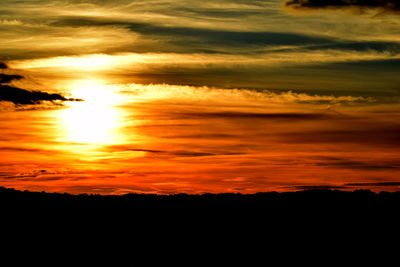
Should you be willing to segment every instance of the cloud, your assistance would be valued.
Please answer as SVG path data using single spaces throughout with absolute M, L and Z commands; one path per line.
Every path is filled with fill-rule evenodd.
M 16 152 L 14 151 L 21 152 L 38 152 L 42 150 L 30 148 L 12 147 L 0 147 L 0 151 L 12 151 Z
M 229 105 L 243 105 L 243 101 L 248 101 L 252 103 L 262 103 L 263 105 L 272 103 L 281 104 L 286 103 L 319 104 L 335 104 L 368 103 L 375 102 L 375 99 L 358 96 L 344 95 L 339 96 L 318 94 L 300 93 L 285 90 L 279 91 L 274 91 L 263 89 L 229 88 L 224 87 L 192 86 L 171 85 L 163 84 L 133 84 L 122 86 L 120 90 L 126 94 L 136 95 L 140 95 L 142 100 L 146 100 L 153 103 L 158 100 L 173 99 L 179 99 L 182 104 L 185 100 L 191 102 L 195 99 L 199 99 L 200 95 L 202 100 L 223 103 L 224 102 Z M 275 119 L 307 119 L 330 118 L 335 114 L 318 114 L 303 112 L 288 112 L 258 112 L 236 111 L 213 112 L 209 111 L 206 112 L 202 111 L 205 116 L 219 118 L 223 117 L 228 118 L 245 118 L 250 117 L 254 118 Z M 174 115 L 176 116 L 195 117 L 200 116 L 198 112 L 187 111 Z M 208 101 L 207 105 L 211 104 Z
M 123 152 L 127 151 L 138 152 L 145 152 L 154 155 L 170 157 L 170 156 L 175 157 L 197 157 L 218 156 L 223 156 L 242 155 L 243 153 L 238 152 L 213 150 L 212 152 L 204 151 L 182 150 L 170 150 L 172 151 L 165 150 L 161 150 L 145 149 L 123 145 L 116 145 L 112 146 L 109 146 L 105 149 L 109 152 Z
M 325 162 L 321 162 L 314 164 L 317 166 L 324 166 L 334 168 L 356 169 L 369 170 L 377 170 L 392 169 L 396 169 L 400 167 L 400 166 L 397 162 L 397 167 L 395 162 L 384 163 L 380 162 L 366 162 L 353 160 L 349 160 L 345 159 L 346 160 L 326 160 Z
M 366 51 L 389 52 L 395 55 L 400 51 L 400 43 L 393 41 L 348 40 L 319 35 L 315 35 L 303 33 L 264 31 L 236 30 L 209 28 L 193 26 L 169 26 L 161 25 L 155 22 L 141 22 L 110 18 L 98 18 L 86 16 L 76 16 L 72 17 L 62 17 L 50 24 L 50 26 L 57 27 L 83 28 L 118 27 L 123 28 L 140 35 L 143 39 L 156 39 L 166 45 L 155 47 L 153 51 L 164 52 L 176 52 L 240 54 L 274 54 L 278 52 L 296 52 L 300 50 L 309 51 L 321 50 L 358 51 Z M 132 52 L 139 52 L 140 48 L 135 45 L 123 48 Z M 268 47 L 273 48 L 270 52 Z
M 129 146 L 123 145 L 114 145 L 112 146 L 108 146 L 107 149 L 111 152 L 127 151 L 138 152 L 156 153 L 165 153 L 165 151 L 150 149 L 146 149 Z
M 316 45 L 308 46 L 300 47 L 302 46 L 282 49 L 281 51 L 288 51 L 286 52 L 303 50 L 304 51 L 310 51 L 321 50 L 319 51 L 328 50 L 336 50 L 342 53 L 345 51 L 364 52 L 362 51 L 370 52 L 375 51 L 379 53 L 387 53 L 391 56 L 394 56 L 400 53 L 400 43 L 391 41 L 365 41 L 343 40 L 333 40 L 328 44 Z
M 383 186 L 381 187 L 390 186 L 400 186 L 400 182 L 372 182 L 368 183 L 348 183 L 344 185 L 349 186 L 364 186 L 368 187 L 375 186 Z
M 30 91 L 23 89 L 18 88 L 10 85 L 5 85 L 15 80 L 19 80 L 25 78 L 20 75 L 2 73 L 0 76 L 0 101 L 9 101 L 15 104 L 22 105 L 33 104 L 37 104 L 43 101 L 57 101 L 55 100 L 64 101 L 79 101 L 79 99 L 72 99 L 66 98 L 59 94 L 43 92 L 39 91 Z M 0 69 L 4 70 L 8 69 L 7 64 L 0 62 Z
M 180 47 L 179 51 L 183 51 L 182 43 L 196 52 L 210 52 L 218 48 L 225 48 L 220 50 L 227 53 L 226 47 L 232 47 L 239 48 L 244 45 L 251 46 L 297 45 L 322 44 L 328 44 L 332 42 L 332 39 L 319 36 L 311 36 L 306 34 L 283 32 L 244 31 L 232 30 L 226 30 L 218 29 L 182 26 L 165 26 L 154 23 L 137 22 L 107 18 L 82 17 L 76 16 L 74 17 L 67 17 L 59 19 L 50 24 L 50 26 L 59 27 L 71 27 L 75 28 L 82 27 L 119 27 L 127 29 L 130 31 L 152 39 L 162 40 L 172 45 Z M 168 48 L 173 50 L 173 47 Z
M 42 101 L 56 101 L 54 100 L 66 101 L 70 100 L 58 94 L 50 94 L 45 92 L 35 91 L 30 91 L 6 85 L 0 85 L 0 101 L 9 101 L 15 104 L 36 104 Z
M 332 9 L 356 9 L 360 10 L 371 9 L 381 10 L 385 12 L 394 12 L 396 13 L 400 11 L 400 0 L 287 0 L 284 4 L 284 6 L 295 10 Z
M 371 124 L 364 124 L 359 121 L 351 120 L 347 122 L 344 119 L 342 128 L 319 130 L 311 130 L 303 133 L 301 132 L 285 133 L 280 135 L 286 142 L 291 143 L 314 144 L 357 144 L 385 146 L 391 147 L 400 145 L 400 129 L 399 125 L 381 125 L 377 123 Z M 349 166 L 353 168 L 367 168 L 371 169 L 386 168 L 391 168 L 391 165 L 364 165 L 358 162 L 342 162 L 338 161 L 335 163 L 329 163 L 330 166 Z M 352 128 L 358 124 L 358 129 Z
M 12 20 L 0 20 L 0 25 L 14 26 L 15 25 L 21 25 L 22 23 L 21 21 L 14 19 Z
M 368 188 L 375 187 L 395 187 L 400 186 L 400 182 L 362 182 L 358 183 L 346 183 L 342 185 L 301 185 L 282 187 L 286 189 L 299 190 L 325 190 L 323 189 L 331 190 L 335 190 L 350 189 L 356 187 L 370 187 Z
M 282 187 L 286 189 L 303 190 L 323 190 L 327 189 L 330 190 L 334 190 L 347 189 L 347 187 L 345 186 L 326 185 L 325 185 L 297 185 L 299 186 L 294 186 Z
M 130 53 L 150 57 L 144 64 L 131 57 L 131 66 L 106 67 L 103 73 L 117 73 L 129 82 L 146 83 L 162 83 L 235 88 L 263 88 L 306 91 L 315 90 L 329 91 L 333 94 L 350 90 L 352 95 L 364 95 L 375 94 L 388 95 L 398 84 L 398 65 L 394 66 L 387 72 L 374 64 L 373 60 L 392 60 L 400 57 L 400 41 L 397 34 L 396 20 L 380 24 L 360 17 L 344 18 L 338 23 L 327 16 L 307 17 L 289 16 L 280 10 L 282 0 L 266 1 L 205 1 L 189 3 L 178 1 L 163 1 L 157 0 L 149 2 L 120 0 L 116 1 L 54 1 L 45 0 L 32 4 L 12 1 L 6 5 L 11 12 L 3 20 L 9 22 L 21 21 L 21 25 L 3 25 L 2 40 L 0 59 L 14 66 L 10 60 L 43 58 L 101 53 L 111 55 Z M 331 62 L 343 62 L 347 65 L 334 69 Z M 348 64 L 356 61 L 360 67 Z M 167 63 L 164 55 L 170 55 Z
M 236 119 L 262 119 L 271 120 L 275 119 L 280 120 L 316 120 L 338 117 L 332 114 L 327 114 L 305 113 L 266 113 L 244 112 L 200 112 L 198 113 L 181 113 L 177 116 L 182 116 L 185 118 L 199 117 L 204 118 L 213 118 Z
M 14 80 L 19 80 L 23 78 L 23 76 L 17 75 L 0 74 L 0 84 L 9 83 Z

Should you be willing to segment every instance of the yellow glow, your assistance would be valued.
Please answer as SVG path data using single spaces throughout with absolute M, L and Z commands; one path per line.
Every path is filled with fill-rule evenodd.
M 277 65 L 299 62 L 317 63 L 351 61 L 360 60 L 399 59 L 400 55 L 394 55 L 388 52 L 361 51 L 357 52 L 333 51 L 335 50 L 323 51 L 317 50 L 312 52 L 301 52 L 297 51 L 293 52 L 281 52 L 269 53 L 265 56 L 261 56 L 256 58 L 251 58 L 241 55 L 215 55 L 212 57 L 201 54 L 180 54 L 148 53 L 144 54 L 132 53 L 125 53 L 109 55 L 103 54 L 90 54 L 82 56 L 66 56 L 40 59 L 24 60 L 17 60 L 6 62 L 11 68 L 22 69 L 47 68 L 54 71 L 55 68 L 68 71 L 75 70 L 82 72 L 91 72 L 105 70 L 115 70 L 121 68 L 128 68 L 131 70 L 145 70 L 148 66 L 171 64 L 175 65 L 180 64 L 189 66 L 195 64 L 224 64 L 227 62 L 245 64 L 243 63 Z M 273 49 L 281 49 L 286 47 L 276 47 Z
M 119 104 L 123 101 L 123 97 L 118 94 L 115 90 L 114 87 L 106 85 L 104 81 L 95 79 L 91 79 L 89 80 L 78 80 L 70 84 L 71 94 L 76 98 L 83 99 L 86 105 L 101 107 L 107 107 L 114 106 Z
M 116 106 L 121 99 L 118 95 L 105 85 L 102 85 L 100 81 L 93 80 L 77 81 L 73 86 L 72 93 L 76 98 L 82 99 L 85 101 L 71 103 L 70 107 L 62 111 L 61 120 L 63 127 L 63 134 L 65 141 L 76 143 L 82 143 L 94 145 L 107 145 L 121 143 L 123 138 L 120 132 L 122 117 L 121 111 Z
M 85 56 L 87 57 L 75 58 L 70 58 L 66 60 L 65 65 L 68 67 L 80 67 L 92 69 L 96 69 L 104 67 L 108 65 L 109 65 L 109 60 L 107 56 Z
M 84 71 L 92 71 L 104 69 L 109 68 L 113 63 L 113 57 L 108 55 L 97 54 L 88 55 L 77 57 L 57 57 L 45 59 L 33 60 L 22 61 L 10 64 L 16 68 L 44 68 L 48 67 L 53 68 L 58 67 L 70 69 L 78 69 Z

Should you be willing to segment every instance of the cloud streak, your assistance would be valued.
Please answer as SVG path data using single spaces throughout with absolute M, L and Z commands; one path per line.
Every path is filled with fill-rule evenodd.
M 368 9 L 381 10 L 387 12 L 393 12 L 398 13 L 400 10 L 400 0 L 287 0 L 284 4 L 284 6 L 295 10 L 310 10 L 317 9 L 315 10 L 332 9 L 357 9 L 362 11 Z
M 379 186 L 383 187 L 396 186 L 400 186 L 400 182 L 379 182 L 363 183 L 359 182 L 361 183 L 347 183 L 346 186 L 351 186 L 355 187 L 360 186 L 369 187 L 373 186 L 375 187 Z
M 49 26 L 78 28 L 83 27 L 121 27 L 127 29 L 132 32 L 137 33 L 145 37 L 159 40 L 170 44 L 170 49 L 173 49 L 172 45 L 179 46 L 180 51 L 185 50 L 183 46 L 188 47 L 192 47 L 193 52 L 210 52 L 215 49 L 217 53 L 219 49 L 222 52 L 225 46 L 225 52 L 230 52 L 226 50 L 227 47 L 239 47 L 244 45 L 251 46 L 295 45 L 320 44 L 328 44 L 332 42 L 329 38 L 286 32 L 239 31 L 231 30 L 211 29 L 189 26 L 163 26 L 156 23 L 147 23 L 105 18 L 82 17 L 77 16 L 73 17 L 60 18 Z
M 334 49 L 341 51 L 363 51 L 374 50 L 380 52 L 388 51 L 396 54 L 400 49 L 400 42 L 378 41 L 361 41 L 341 39 L 301 33 L 285 32 L 278 32 L 254 31 L 244 30 L 240 31 L 205 28 L 189 26 L 163 26 L 156 23 L 128 21 L 128 20 L 109 18 L 95 18 L 87 16 L 77 16 L 73 17 L 60 18 L 49 25 L 56 27 L 78 28 L 97 27 L 119 27 L 124 28 L 134 33 L 140 34 L 143 38 L 156 39 L 165 43 L 163 47 L 154 48 L 161 52 L 210 53 L 239 54 L 259 54 L 268 53 L 267 47 L 275 47 L 271 54 L 281 51 L 295 51 L 300 49 L 308 51 Z M 287 47 L 280 50 L 279 47 Z M 133 45 L 131 48 L 135 52 Z
M 293 90 L 313 89 L 329 91 L 335 94 L 339 91 L 357 90 L 356 95 L 363 89 L 366 95 L 371 91 L 387 96 L 398 84 L 398 67 L 388 61 L 400 58 L 400 41 L 395 19 L 381 23 L 362 16 L 340 16 L 340 24 L 332 16 L 293 16 L 281 11 L 282 0 L 260 1 L 208 1 L 194 2 L 153 0 L 149 2 L 117 0 L 113 1 L 77 1 L 43 0 L 32 3 L 4 0 L 0 12 L 3 16 L 0 22 L 0 59 L 13 66 L 12 61 L 31 59 L 99 54 L 112 56 L 134 54 L 134 57 L 125 56 L 132 64 L 128 66 L 112 66 L 102 69 L 103 73 L 126 75 L 129 83 L 161 83 L 232 88 L 261 88 Z M 329 66 L 333 62 L 360 62 L 361 68 L 350 64 L 335 68 Z M 389 73 L 375 64 L 375 60 L 386 60 L 391 67 Z M 143 62 L 140 55 L 150 59 Z M 50 69 L 56 76 L 61 73 Z

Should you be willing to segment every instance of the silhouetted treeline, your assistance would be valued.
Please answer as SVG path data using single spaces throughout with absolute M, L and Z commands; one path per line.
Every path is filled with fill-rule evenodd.
M 127 233 L 145 235 L 152 233 L 158 235 L 170 235 L 169 239 L 174 238 L 177 232 L 184 236 L 190 234 L 189 238 L 198 239 L 208 235 L 210 228 L 216 238 L 222 234 L 230 238 L 239 235 L 256 237 L 262 233 L 266 236 L 295 235 L 300 233 L 305 241 L 310 233 L 319 236 L 319 229 L 323 229 L 321 238 L 326 241 L 338 233 L 349 235 L 369 233 L 372 228 L 381 232 L 397 228 L 399 222 L 400 192 L 389 193 L 387 192 L 375 193 L 368 190 L 356 190 L 352 192 L 326 189 L 311 189 L 302 191 L 281 193 L 273 192 L 250 194 L 234 194 L 230 193 L 193 195 L 189 194 L 160 195 L 152 194 L 101 195 L 93 194 L 72 194 L 20 191 L 0 187 L 0 219 L 10 225 L 22 225 L 22 229 L 29 229 L 34 232 L 39 228 L 56 228 L 58 232 L 70 231 L 77 228 L 96 236 L 101 234 L 104 229 L 123 236 Z M 285 243 L 285 238 L 280 241 Z
M 147 194 L 131 193 L 123 195 L 78 194 L 37 192 L 25 191 L 21 191 L 10 188 L 0 187 L 0 203 L 5 204 L 22 203 L 26 204 L 33 203 L 87 203 L 100 204 L 111 203 L 134 205 L 138 204 L 173 205 L 190 205 L 194 204 L 201 205 L 229 204 L 243 205 L 266 206 L 272 208 L 278 205 L 282 206 L 287 205 L 300 207 L 337 206 L 346 205 L 373 206 L 380 205 L 391 206 L 400 204 L 400 192 L 383 192 L 377 193 L 367 190 L 344 191 L 327 189 L 314 189 L 292 192 L 267 192 L 251 194 L 230 193 L 210 194 L 212 193 L 198 194 L 173 194 L 169 195 Z

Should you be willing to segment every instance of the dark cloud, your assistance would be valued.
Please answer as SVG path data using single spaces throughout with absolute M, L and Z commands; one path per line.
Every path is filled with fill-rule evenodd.
M 296 190 L 337 190 L 350 189 L 356 187 L 393 187 L 400 186 L 400 182 L 362 182 L 358 183 L 346 183 L 342 185 L 300 185 L 283 187 L 281 187 L 285 189 Z
M 355 169 L 368 170 L 392 169 L 396 168 L 400 168 L 400 164 L 398 163 L 392 163 L 368 162 L 349 160 L 333 160 L 329 161 L 316 163 L 316 166 L 323 166 L 335 168 Z
M 326 190 L 324 189 L 333 190 L 346 189 L 349 187 L 345 186 L 341 186 L 327 185 L 297 185 L 299 186 L 294 186 L 284 187 L 282 187 L 286 189 L 299 190 Z
M 170 154 L 173 154 L 174 156 L 181 157 L 196 157 L 211 156 L 215 156 L 216 154 L 206 152 L 202 152 L 184 151 L 175 151 Z
M 173 139 L 177 138 L 182 139 L 225 139 L 236 138 L 240 135 L 236 134 L 232 134 L 216 133 L 195 134 L 179 134 L 179 133 L 176 135 L 168 136 L 169 139 Z
M 354 126 L 348 125 L 342 125 L 343 129 L 309 131 L 302 133 L 297 132 L 289 133 L 284 133 L 280 136 L 285 142 L 292 143 L 313 144 L 311 143 L 338 144 L 354 144 L 375 145 L 395 147 L 400 145 L 400 125 L 369 125 L 368 127 L 359 125 L 359 129 L 347 129 L 350 127 L 357 127 L 357 122 L 354 122 Z M 351 166 L 361 168 L 382 168 L 381 164 L 375 165 L 363 165 L 362 163 L 352 162 L 342 162 L 338 161 L 336 163 L 331 161 L 331 165 L 342 166 Z M 388 169 L 390 166 L 383 165 Z
M 176 45 L 180 45 L 183 39 L 185 46 L 189 46 L 196 44 L 195 48 L 202 51 L 207 48 L 201 46 L 212 47 L 216 45 L 221 46 L 238 46 L 242 45 L 261 46 L 284 45 L 297 45 L 320 44 L 326 44 L 332 41 L 328 38 L 292 33 L 239 31 L 221 30 L 208 29 L 204 28 L 184 27 L 161 26 L 156 24 L 108 19 L 100 19 L 88 17 L 68 17 L 54 22 L 50 26 L 69 27 L 91 27 L 114 26 L 126 28 L 133 32 L 153 38 L 157 37 L 157 40 L 163 40 Z
M 35 91 L 30 91 L 6 85 L 0 85 L 0 101 L 9 101 L 15 104 L 36 104 L 42 101 L 56 101 L 54 100 L 66 101 L 71 100 L 64 97 L 58 94 L 50 94 L 45 92 Z
M 347 186 L 364 186 L 368 187 L 373 186 L 383 186 L 381 187 L 390 186 L 400 186 L 400 182 L 372 182 L 368 183 L 348 183 L 344 185 Z
M 182 157 L 203 157 L 208 156 L 229 155 L 240 155 L 244 153 L 240 153 L 228 151 L 224 151 L 206 152 L 202 151 L 180 150 L 175 150 L 169 151 L 165 150 L 161 150 L 145 149 L 133 147 L 122 145 L 116 145 L 114 146 L 109 146 L 108 145 L 107 150 L 111 152 L 128 151 L 146 152 L 152 154 L 156 154 L 165 156 Z
M 64 97 L 59 94 L 51 94 L 46 92 L 34 91 L 30 91 L 23 89 L 18 88 L 10 85 L 5 84 L 15 80 L 19 80 L 25 78 L 20 75 L 8 74 L 4 74 L 3 72 L 0 76 L 0 101 L 9 101 L 15 104 L 23 105 L 30 104 L 37 104 L 43 101 L 53 101 L 57 100 L 62 101 L 79 101 L 79 99 L 69 99 Z M 0 69 L 8 69 L 7 65 L 3 63 L 0 63 Z
M 314 120 L 325 119 L 335 117 L 337 116 L 332 114 L 302 113 L 266 113 L 244 112 L 200 112 L 198 113 L 181 113 L 177 116 L 182 116 L 185 118 L 199 117 L 206 118 L 222 118 L 231 119 L 229 118 L 236 119 L 266 119 L 289 120 Z
M 390 12 L 400 12 L 400 0 L 287 0 L 284 4 L 284 6 L 297 10 L 323 9 L 340 9 L 345 8 L 368 9 L 379 9 Z
M 329 66 L 333 66 L 333 68 L 339 68 L 337 67 L 345 68 L 346 66 L 350 66 L 354 69 L 357 68 L 361 68 L 357 70 L 366 69 L 368 69 L 372 71 L 376 71 L 378 69 L 384 70 L 387 74 L 388 72 L 392 74 L 393 74 L 399 71 L 400 69 L 400 59 L 396 58 L 392 58 L 388 59 L 368 60 L 356 60 L 349 62 L 339 62 L 329 63 Z
M 138 71 L 126 69 L 125 73 L 120 75 L 125 79 L 136 83 L 147 84 L 162 84 L 202 86 L 225 88 L 266 89 L 276 92 L 284 92 L 291 91 L 297 93 L 305 93 L 311 95 L 355 96 L 372 97 L 378 99 L 395 96 L 399 96 L 400 75 L 398 75 L 400 67 L 400 59 L 393 58 L 384 60 L 355 60 L 343 62 L 323 62 L 312 64 L 303 64 L 299 62 L 295 65 L 290 65 L 267 67 L 263 65 L 241 64 L 224 65 L 210 64 L 195 64 L 191 66 L 175 64 L 154 66 L 148 69 Z
M 0 147 L 0 151 L 9 151 L 26 152 L 38 152 L 42 150 L 29 148 L 13 147 Z
M 266 51 L 266 53 L 286 52 L 299 51 L 304 51 L 327 50 L 333 50 L 356 51 L 362 51 L 360 52 L 369 51 L 374 51 L 382 53 L 386 52 L 392 55 L 396 55 L 400 53 L 400 43 L 396 42 L 384 41 L 364 41 L 342 40 L 332 40 L 330 43 L 321 45 L 319 44 L 300 47 L 293 47 L 281 49 L 277 49 L 272 51 Z
M 12 179 L 27 179 L 27 177 L 30 181 L 32 178 L 36 178 L 38 176 L 36 175 L 26 175 L 22 174 L 24 175 L 20 175 L 8 176 L 0 177 L 0 178 L 5 180 Z
M 147 152 L 150 153 L 165 153 L 165 151 L 157 150 L 146 149 L 134 147 L 123 145 L 114 145 L 112 146 L 108 146 L 107 148 L 110 152 L 127 151 Z
M 8 83 L 14 80 L 19 80 L 23 78 L 23 76 L 17 75 L 0 74 L 0 84 Z

